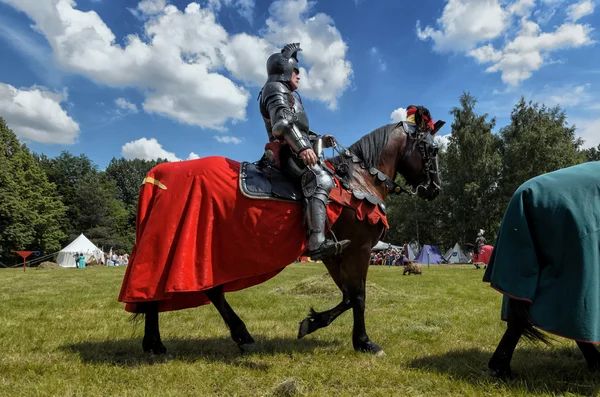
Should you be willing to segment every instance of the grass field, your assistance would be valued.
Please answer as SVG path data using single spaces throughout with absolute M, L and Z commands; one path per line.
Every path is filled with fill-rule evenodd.
M 333 307 L 342 298 L 321 264 L 304 263 L 291 265 L 275 278 L 263 284 L 240 292 L 228 294 L 228 299 L 257 341 L 255 352 L 242 355 L 230 339 L 227 330 L 216 310 L 210 306 L 161 314 L 161 333 L 169 354 L 158 358 L 143 354 L 141 348 L 143 325 L 134 326 L 120 303 L 116 301 L 125 268 L 100 268 L 49 270 L 0 269 L 0 396 L 322 396 L 455 396 L 596 395 L 600 389 L 600 375 L 589 374 L 574 342 L 558 338 L 552 348 L 521 341 L 513 359 L 515 379 L 505 382 L 489 378 L 482 370 L 504 331 L 504 323 L 499 320 L 500 294 L 481 281 L 483 273 L 470 266 L 434 266 L 424 269 L 422 276 L 402 276 L 402 268 L 371 267 L 368 280 L 366 320 L 369 337 L 384 348 L 387 356 L 380 358 L 354 352 L 351 345 L 352 315 L 347 311 L 331 325 L 300 340 L 296 339 L 298 322 L 304 318 L 310 306 L 320 311 Z

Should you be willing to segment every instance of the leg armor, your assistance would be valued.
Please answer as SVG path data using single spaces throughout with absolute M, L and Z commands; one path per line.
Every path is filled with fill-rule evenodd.
M 317 165 L 307 167 L 302 175 L 301 182 L 302 188 L 306 203 L 306 216 L 308 237 L 307 250 L 305 254 L 311 257 L 311 259 L 318 260 L 335 254 L 339 254 L 350 242 L 349 240 L 344 240 L 337 242 L 325 238 L 325 227 L 327 219 L 326 206 L 328 202 L 329 194 L 334 185 L 332 177 L 317 164 Z

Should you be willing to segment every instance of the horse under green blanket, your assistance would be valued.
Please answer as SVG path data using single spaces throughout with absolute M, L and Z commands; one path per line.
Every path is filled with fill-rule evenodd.
M 496 245 L 483 279 L 496 289 L 503 293 L 502 318 L 507 318 L 508 297 L 532 302 L 530 312 L 532 323 L 542 330 L 572 339 L 600 343 L 600 162 L 589 162 L 542 175 L 525 182 L 514 194 L 504 215 Z

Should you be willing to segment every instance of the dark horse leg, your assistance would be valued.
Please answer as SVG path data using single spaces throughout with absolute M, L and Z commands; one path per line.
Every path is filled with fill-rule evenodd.
M 343 295 L 341 303 L 329 310 L 322 312 L 316 312 L 312 307 L 309 314 L 300 324 L 298 335 L 299 339 L 319 329 L 327 326 L 333 322 L 337 317 L 345 312 L 352 307 L 348 294 L 344 289 L 341 280 L 341 276 L 340 259 L 330 259 L 324 261 L 325 264 L 334 281 L 341 291 Z
M 207 296 L 221 315 L 224 321 L 230 330 L 231 336 L 235 343 L 242 349 L 255 342 L 253 338 L 248 331 L 244 323 L 233 310 L 226 300 L 223 293 L 223 286 L 218 286 L 211 289 L 204 291 Z
M 586 342 L 577 341 L 577 344 L 583 355 L 586 361 L 589 370 L 594 371 L 600 369 L 600 353 L 592 343 Z
M 356 252 L 353 257 L 357 264 L 364 263 L 364 266 L 355 266 L 355 273 L 346 279 L 344 284 L 349 294 L 353 310 L 353 316 L 354 322 L 352 339 L 354 349 L 357 351 L 375 354 L 379 356 L 385 354 L 382 348 L 374 342 L 370 340 L 366 332 L 365 319 L 364 315 L 366 299 L 366 278 L 368 267 L 368 262 L 370 255 L 370 248 L 366 251 Z
M 145 329 L 143 341 L 142 343 L 143 351 L 147 353 L 151 352 L 154 354 L 165 354 L 167 350 L 161 341 L 159 329 L 159 322 L 158 301 L 150 301 L 150 302 L 137 303 L 137 312 L 140 314 L 145 314 Z
M 548 343 L 544 335 L 535 329 L 531 323 L 529 317 L 529 309 L 530 303 L 525 301 L 509 299 L 509 312 L 507 322 L 507 329 L 505 333 L 488 363 L 488 366 L 493 376 L 501 378 L 510 376 L 512 374 L 510 366 L 514 351 L 522 335 L 524 335 L 531 340 L 539 340 Z

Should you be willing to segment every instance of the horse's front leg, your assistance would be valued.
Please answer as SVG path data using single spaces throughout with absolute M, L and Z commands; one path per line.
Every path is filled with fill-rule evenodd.
M 244 323 L 234 311 L 225 299 L 222 286 L 218 286 L 211 289 L 204 291 L 207 296 L 221 315 L 224 321 L 228 327 L 232 338 L 237 345 L 243 350 L 251 345 L 255 342 L 253 338 L 248 331 Z
M 371 353 L 380 356 L 385 355 L 383 349 L 377 344 L 370 340 L 366 332 L 365 320 L 364 318 L 366 294 L 364 281 L 361 286 L 353 286 L 349 288 L 350 292 L 350 299 L 353 310 L 354 323 L 352 341 L 353 339 L 353 346 L 356 351 Z
M 366 299 L 366 279 L 368 270 L 370 253 L 370 246 L 365 245 L 365 249 L 357 248 L 351 249 L 347 248 L 343 254 L 342 276 L 343 282 L 343 290 L 347 291 L 353 311 L 353 319 L 354 321 L 352 338 L 354 350 L 374 354 L 379 356 L 385 354 L 382 348 L 374 342 L 370 340 L 366 332 L 365 320 L 364 316 Z
M 311 308 L 309 314 L 300 324 L 298 335 L 299 339 L 319 329 L 327 326 L 333 322 L 337 317 L 345 312 L 352 307 L 349 297 L 344 292 L 342 302 L 333 308 L 323 312 L 317 312 Z
M 154 354 L 165 354 L 167 350 L 165 346 L 162 343 L 159 330 L 159 322 L 158 301 L 152 301 L 150 302 L 137 303 L 137 309 L 138 313 L 145 314 L 145 329 L 143 341 L 142 343 L 143 351 L 147 353 L 151 352 Z
M 323 312 L 316 312 L 311 307 L 309 315 L 300 323 L 298 335 L 299 339 L 319 329 L 327 326 L 333 322 L 336 318 L 348 310 L 352 307 L 347 291 L 345 291 L 342 283 L 341 266 L 341 260 L 337 259 L 325 259 L 324 262 L 332 278 L 338 287 L 342 292 L 342 301 L 338 305 L 331 309 Z

